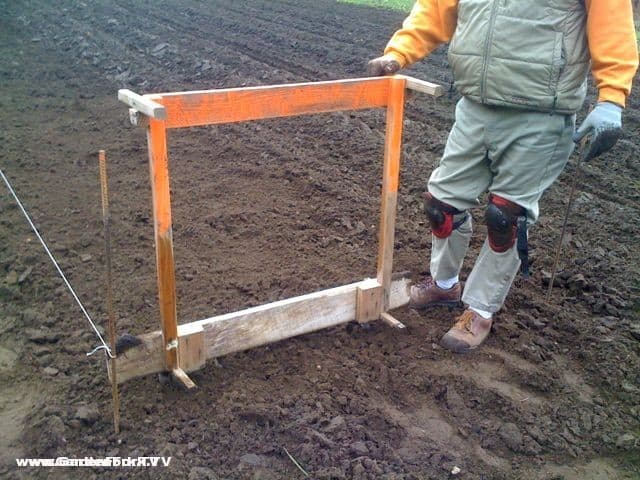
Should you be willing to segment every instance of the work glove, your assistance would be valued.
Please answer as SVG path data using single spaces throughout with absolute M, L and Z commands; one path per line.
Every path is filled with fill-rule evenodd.
M 584 158 L 588 160 L 595 158 L 611 149 L 622 135 L 622 125 L 621 118 L 622 108 L 614 103 L 608 102 L 600 102 L 596 106 L 587 116 L 579 128 L 575 133 L 573 139 L 575 143 L 579 142 L 588 134 L 591 138 L 589 145 L 589 151 L 585 154 Z
M 374 59 L 368 62 L 367 69 L 367 74 L 370 76 L 379 76 L 392 75 L 396 73 L 400 68 L 399 62 L 389 55 L 385 55 Z

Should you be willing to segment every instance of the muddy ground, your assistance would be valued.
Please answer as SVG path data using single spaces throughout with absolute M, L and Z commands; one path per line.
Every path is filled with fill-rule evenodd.
M 103 357 L 85 357 L 97 341 L 3 185 L 0 189 L 0 476 L 6 478 L 98 478 L 282 479 L 305 478 L 285 453 L 285 449 L 316 479 L 446 479 L 455 466 L 463 479 L 640 479 L 640 333 L 639 320 L 640 202 L 640 94 L 637 88 L 625 112 L 626 136 L 609 155 L 584 167 L 557 285 L 551 302 L 544 302 L 545 283 L 575 167 L 571 166 L 543 200 L 541 221 L 531 232 L 533 275 L 530 280 L 518 279 L 486 345 L 474 355 L 454 356 L 437 345 L 455 313 L 437 310 L 419 314 L 404 308 L 393 312 L 410 330 L 402 335 L 380 324 L 334 328 L 219 359 L 192 376 L 200 388 L 190 395 L 150 377 L 128 382 L 121 387 L 122 433 L 116 439 L 110 420 L 110 396 Z M 103 241 L 96 151 L 107 149 L 111 191 L 116 306 L 119 332 L 141 333 L 159 328 L 145 133 L 129 125 L 125 106 L 116 102 L 116 89 L 126 87 L 142 93 L 362 77 L 366 60 L 378 54 L 404 14 L 316 0 L 280 1 L 115 0 L 5 1 L 0 1 L 0 166 L 11 181 L 91 314 L 106 325 Z M 365 111 L 170 132 L 170 143 L 179 320 L 186 322 L 374 276 L 384 122 L 383 111 Z M 407 102 L 394 270 L 426 271 L 430 237 L 420 206 L 420 193 L 442 152 L 457 96 L 436 99 L 415 95 Z M 16 469 L 15 457 L 151 456 L 172 456 L 169 469 Z M 449 87 L 451 77 L 442 48 L 410 73 Z M 463 272 L 466 276 L 483 239 L 482 210 L 478 208 L 472 250 Z

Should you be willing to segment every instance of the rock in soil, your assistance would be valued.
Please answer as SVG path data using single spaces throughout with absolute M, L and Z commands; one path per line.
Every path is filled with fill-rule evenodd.
M 626 433 L 617 438 L 615 445 L 618 448 L 622 450 L 630 450 L 636 448 L 640 445 L 640 441 L 635 435 L 630 433 Z
M 521 433 L 518 427 L 513 423 L 504 423 L 500 428 L 498 432 L 500 437 L 508 448 L 515 452 L 519 452 L 522 448 L 523 438 Z
M 56 376 L 59 372 L 59 370 L 57 368 L 49 366 L 44 368 L 44 373 L 51 376 Z
M 82 422 L 87 425 L 91 425 L 95 423 L 98 419 L 100 415 L 97 409 L 92 406 L 83 405 L 78 407 L 75 413 L 74 417 Z

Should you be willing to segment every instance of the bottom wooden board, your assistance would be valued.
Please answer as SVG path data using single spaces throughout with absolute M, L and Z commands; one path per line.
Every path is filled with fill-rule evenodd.
M 178 326 L 178 340 L 182 358 L 197 358 L 202 354 L 192 355 L 186 350 L 188 343 L 187 338 L 192 337 L 194 331 L 202 329 L 203 343 L 199 348 L 204 349 L 204 356 L 209 359 L 240 351 L 356 320 L 357 312 L 357 289 L 369 289 L 380 284 L 374 279 L 368 279 L 360 282 L 267 304 Z M 141 376 L 164 371 L 164 351 L 161 332 L 157 331 L 139 336 L 141 343 L 117 356 L 116 363 L 118 383 Z M 405 305 L 409 302 L 410 280 L 405 277 L 391 281 L 389 300 L 390 310 Z M 200 366 L 201 362 L 194 362 L 193 367 Z M 188 372 L 190 366 L 184 366 Z

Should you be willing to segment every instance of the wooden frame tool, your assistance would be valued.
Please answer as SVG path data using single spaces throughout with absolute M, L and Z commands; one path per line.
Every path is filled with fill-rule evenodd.
M 127 350 L 116 358 L 117 384 L 142 375 L 168 371 L 189 389 L 195 386 L 186 373 L 204 367 L 205 360 L 351 321 L 365 322 L 381 319 L 395 328 L 403 328 L 402 324 L 391 316 L 387 311 L 408 304 L 409 279 L 404 278 L 394 279 L 392 273 L 393 253 L 405 95 L 406 88 L 439 97 L 443 92 L 440 86 L 402 75 L 381 77 L 254 87 L 139 95 L 129 90 L 119 90 L 118 99 L 130 107 L 131 124 L 146 127 L 147 133 L 152 193 L 161 330 L 139 336 L 141 344 Z M 376 278 L 181 325 L 177 321 L 175 280 L 166 129 L 219 124 L 309 114 L 386 107 L 386 128 L 377 270 Z

